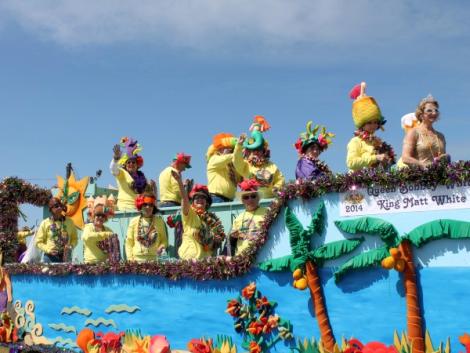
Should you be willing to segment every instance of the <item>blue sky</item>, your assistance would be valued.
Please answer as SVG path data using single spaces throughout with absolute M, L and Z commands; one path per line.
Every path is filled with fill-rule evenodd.
M 389 2 L 371 1 L 242 1 L 140 1 L 138 7 L 132 1 L 20 1 L 5 0 L 0 3 L 0 117 L 2 124 L 0 135 L 8 160 L 0 170 L 0 177 L 15 175 L 46 187 L 54 185 L 56 175 L 63 175 L 66 162 L 72 162 L 79 176 L 93 175 L 97 169 L 102 169 L 101 186 L 115 183 L 108 170 L 113 144 L 126 135 L 137 138 L 144 148 L 144 171 L 148 177 L 155 178 L 177 152 L 183 151 L 193 155 L 193 167 L 186 176 L 205 183 L 205 152 L 214 134 L 221 132 L 241 133 L 247 131 L 254 115 L 264 115 L 273 127 L 266 135 L 271 145 L 273 162 L 277 163 L 288 179 L 293 179 L 297 155 L 292 145 L 308 120 L 325 125 L 337 135 L 332 147 L 321 156 L 335 171 L 345 171 L 345 149 L 353 130 L 348 92 L 353 85 L 363 80 L 368 83 L 368 93 L 376 98 L 388 122 L 381 136 L 400 153 L 403 133 L 400 127 L 401 116 L 414 110 L 420 99 L 431 93 L 441 102 L 441 120 L 435 127 L 446 135 L 449 152 L 454 159 L 467 159 L 469 120 L 470 70 L 468 66 L 470 55 L 470 4 L 465 1 Z M 35 211 L 27 208 L 32 215 L 30 223 L 34 223 Z

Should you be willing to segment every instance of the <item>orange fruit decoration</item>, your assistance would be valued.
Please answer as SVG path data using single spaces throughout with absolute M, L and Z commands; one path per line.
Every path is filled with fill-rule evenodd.
M 293 272 L 293 276 L 294 280 L 298 280 L 303 277 L 302 271 L 301 269 L 297 269 Z
M 296 281 L 295 282 L 295 287 L 300 290 L 305 290 L 307 287 L 307 281 L 305 277 L 303 277 Z
M 391 256 L 389 256 L 382 260 L 381 264 L 383 268 L 390 270 L 390 269 L 394 268 L 395 264 L 395 259 Z
M 76 340 L 76 342 L 78 346 L 84 353 L 88 353 L 87 344 L 92 340 L 94 340 L 95 336 L 94 331 L 88 328 L 83 328 L 78 334 Z
M 398 272 L 403 272 L 405 268 L 405 261 L 402 259 L 398 259 L 394 267 Z
M 389 252 L 391 256 L 395 259 L 399 259 L 401 256 L 401 254 L 398 248 L 390 248 Z

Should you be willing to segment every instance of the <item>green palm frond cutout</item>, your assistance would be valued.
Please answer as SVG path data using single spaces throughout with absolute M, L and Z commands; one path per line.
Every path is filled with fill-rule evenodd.
M 279 271 L 284 271 L 289 270 L 293 272 L 295 269 L 301 267 L 305 261 L 303 257 L 296 260 L 292 255 L 288 255 L 282 257 L 265 261 L 259 264 L 259 268 L 264 271 L 274 272 Z
M 310 241 L 312 234 L 307 230 L 305 230 L 295 214 L 292 211 L 288 206 L 285 212 L 285 219 L 286 225 L 289 231 L 290 237 L 290 244 L 292 252 L 294 258 L 298 258 L 302 257 L 306 259 L 306 255 L 309 251 Z
M 356 256 L 351 259 L 342 265 L 334 274 L 335 278 L 335 282 L 338 282 L 344 275 L 350 271 L 357 269 L 362 269 L 380 264 L 383 259 L 389 256 L 389 252 L 386 246 L 382 246 L 384 247 L 377 248 Z
M 361 238 L 355 239 L 341 240 L 329 243 L 317 248 L 309 254 L 309 258 L 313 261 L 320 262 L 327 260 L 335 259 L 340 257 L 345 254 L 349 253 L 358 247 L 364 239 L 362 236 Z
M 415 228 L 404 237 L 417 247 L 420 247 L 430 241 L 446 238 L 451 239 L 461 239 L 470 238 L 470 222 L 455 220 L 441 219 L 443 220 L 437 220 L 426 223 Z
M 311 222 L 307 229 L 308 234 L 321 234 L 323 231 L 325 227 L 324 212 L 325 207 L 324 200 L 323 202 L 322 200 L 312 218 Z
M 398 245 L 400 241 L 399 235 L 395 227 L 390 223 L 384 220 L 378 218 L 370 217 L 361 217 L 351 220 L 335 221 L 335 225 L 341 230 L 351 234 L 364 233 L 372 235 L 379 235 L 383 242 L 387 244 L 390 248 Z

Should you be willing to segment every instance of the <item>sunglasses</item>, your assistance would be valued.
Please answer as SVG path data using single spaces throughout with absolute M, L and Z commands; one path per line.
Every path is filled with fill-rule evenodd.
M 55 204 L 51 206 L 51 209 L 56 208 L 62 208 L 62 205 L 60 204 Z
M 138 163 L 134 160 L 129 160 L 125 163 L 128 164 L 136 164 Z
M 153 207 L 154 205 L 150 203 L 145 203 L 141 206 L 144 207 Z
M 103 213 L 98 213 L 94 215 L 96 216 L 94 217 L 99 218 L 106 218 L 106 215 Z
M 439 112 L 439 110 L 437 109 L 427 109 L 423 111 L 425 112 L 423 113 L 428 113 L 428 114 L 432 113 L 436 113 L 437 115 Z
M 244 195 L 242 196 L 242 200 L 256 199 L 258 196 L 258 194 L 250 194 L 248 195 Z

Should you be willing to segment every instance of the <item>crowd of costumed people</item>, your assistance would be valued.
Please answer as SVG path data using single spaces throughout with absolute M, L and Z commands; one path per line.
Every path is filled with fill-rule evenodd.
M 270 158 L 270 149 L 263 135 L 270 127 L 267 121 L 261 116 L 256 116 L 250 128 L 250 136 L 243 134 L 239 137 L 226 133 L 216 135 L 207 151 L 207 185 L 197 183 L 188 187 L 187 180 L 183 180 L 182 175 L 187 168 L 191 168 L 191 156 L 184 153 L 177 153 L 169 166 L 160 173 L 157 186 L 154 181 L 149 181 L 140 169 L 143 165 L 140 145 L 133 138 L 123 138 L 120 144 L 114 146 L 110 169 L 116 180 L 118 191 L 116 207 L 110 207 L 106 197 L 98 197 L 88 204 L 89 223 L 84 226 L 82 237 L 85 263 L 97 263 L 109 260 L 100 243 L 114 235 L 105 222 L 114 215 L 114 208 L 126 212 L 138 212 L 137 216 L 130 220 L 124 243 L 125 260 L 139 262 L 156 261 L 161 255 L 165 255 L 168 247 L 168 233 L 166 225 L 159 210 L 166 207 L 181 206 L 180 238 L 174 241 L 178 257 L 182 259 L 201 259 L 211 256 L 224 255 L 235 256 L 243 254 L 257 235 L 267 209 L 259 204 L 262 198 L 272 198 L 285 182 L 283 174 Z M 419 102 L 415 112 L 402 117 L 402 126 L 406 132 L 404 140 L 402 157 L 396 162 L 393 148 L 375 134 L 384 127 L 385 121 L 376 100 L 365 92 L 365 82 L 353 87 L 350 95 L 353 100 L 352 115 L 356 131 L 347 146 L 347 167 L 351 172 L 364 168 L 399 169 L 417 166 L 424 169 L 437 162 L 451 159 L 447 153 L 444 135 L 433 128 L 439 117 L 439 104 L 430 94 Z M 77 231 L 72 221 L 63 215 L 66 207 L 60 198 L 53 197 L 48 205 L 51 216 L 43 221 L 38 228 L 32 246 L 43 252 L 42 261 L 56 263 L 70 261 L 71 251 L 77 244 Z M 335 135 L 325 128 L 308 122 L 305 130 L 294 144 L 299 156 L 295 173 L 297 180 L 311 181 L 332 173 L 326 164 L 319 160 L 320 154 L 330 146 Z M 245 208 L 234 220 L 230 231 L 226 232 L 219 218 L 209 209 L 213 203 L 230 202 L 239 199 Z M 2 278 L 1 286 L 7 288 L 8 281 Z

